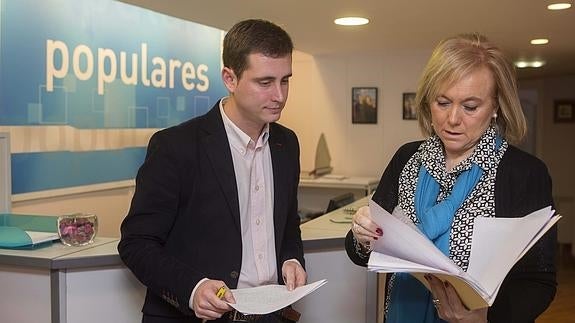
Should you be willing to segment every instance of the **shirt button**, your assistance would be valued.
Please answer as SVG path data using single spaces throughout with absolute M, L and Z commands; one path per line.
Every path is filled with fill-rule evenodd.
M 256 225 L 259 225 L 260 223 L 260 219 L 257 219 L 256 221 Z
M 259 191 L 259 185 L 256 185 L 255 188 L 256 191 Z
M 260 260 L 263 259 L 263 255 L 261 254 L 259 254 L 258 257 Z
M 237 271 L 233 271 L 230 273 L 230 277 L 233 279 L 235 279 L 239 277 L 239 273 Z

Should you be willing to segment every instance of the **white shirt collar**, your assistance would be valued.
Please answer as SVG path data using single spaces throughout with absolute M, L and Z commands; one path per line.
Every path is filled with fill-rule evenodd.
M 224 125 L 228 138 L 230 145 L 239 151 L 243 154 L 245 154 L 250 145 L 254 148 L 260 147 L 266 144 L 269 137 L 269 124 L 270 123 L 266 124 L 259 137 L 257 143 L 253 143 L 249 135 L 248 135 L 232 122 L 229 118 L 225 113 L 223 106 L 228 97 L 225 97 L 220 100 L 219 107 L 222 118 Z

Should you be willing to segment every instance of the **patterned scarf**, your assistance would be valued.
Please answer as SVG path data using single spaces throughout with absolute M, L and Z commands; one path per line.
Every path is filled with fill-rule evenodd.
M 494 128 L 490 126 L 480 139 L 472 155 L 448 172 L 446 170 L 442 143 L 438 137 L 434 136 L 425 141 L 407 163 L 400 176 L 398 204 L 411 219 L 442 252 L 447 255 L 458 265 L 466 270 L 469 263 L 474 219 L 478 216 L 495 216 L 494 190 L 497 166 L 507 147 L 507 143 L 497 135 Z M 386 302 L 387 322 L 441 322 L 431 302 L 431 295 L 423 285 L 409 274 L 394 274 L 391 279 L 389 291 Z

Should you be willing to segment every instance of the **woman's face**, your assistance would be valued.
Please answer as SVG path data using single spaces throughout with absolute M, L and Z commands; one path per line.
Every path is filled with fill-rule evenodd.
M 456 163 L 468 157 L 473 151 L 480 138 L 489 126 L 496 111 L 495 84 L 492 74 L 488 68 L 482 67 L 463 77 L 452 85 L 441 89 L 437 98 L 433 100 L 430 107 L 433 129 L 443 143 L 447 160 Z

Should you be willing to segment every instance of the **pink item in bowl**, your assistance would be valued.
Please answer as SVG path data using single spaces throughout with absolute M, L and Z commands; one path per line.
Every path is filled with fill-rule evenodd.
M 59 236 L 63 244 L 70 246 L 81 246 L 89 244 L 93 242 L 97 232 L 98 226 L 97 216 L 94 214 L 90 214 L 77 213 L 77 214 L 58 216 L 58 230 Z

